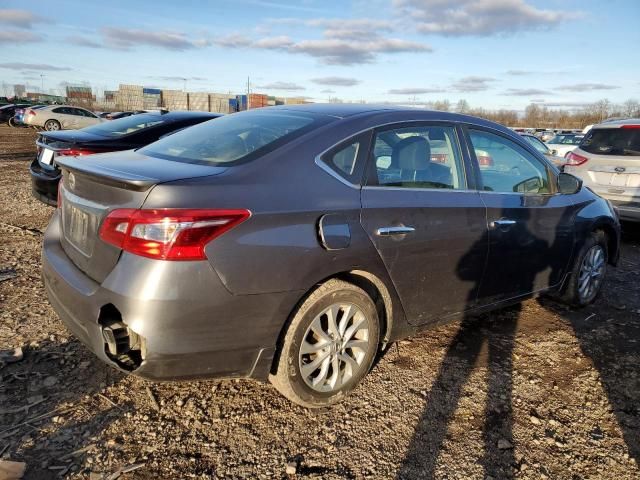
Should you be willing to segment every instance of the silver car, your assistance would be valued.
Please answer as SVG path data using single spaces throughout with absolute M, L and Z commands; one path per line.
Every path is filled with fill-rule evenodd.
M 585 185 L 589 187 L 601 196 L 609 200 L 618 209 L 621 219 L 640 221 L 640 119 L 629 119 L 599 124 L 592 127 L 578 147 L 567 155 L 567 162 L 565 166 L 565 171 L 583 179 Z
M 27 125 L 44 128 L 45 130 L 52 131 L 72 129 L 79 129 L 100 123 L 106 120 L 99 117 L 94 113 L 86 109 L 80 107 L 60 105 L 54 105 L 35 110 L 30 108 L 24 111 L 23 123 Z

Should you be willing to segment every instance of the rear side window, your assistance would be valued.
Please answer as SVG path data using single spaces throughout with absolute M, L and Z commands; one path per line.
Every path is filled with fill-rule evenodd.
M 632 128 L 614 128 L 592 129 L 589 131 L 580 145 L 580 149 L 593 154 L 608 155 L 635 156 L 640 156 L 640 128 L 632 125 Z
M 328 122 L 330 117 L 321 117 L 307 113 L 282 111 L 270 112 L 254 110 L 221 117 L 212 122 L 207 122 L 178 132 L 155 142 L 140 150 L 142 154 L 174 161 L 210 165 L 228 165 L 251 160 L 285 144 L 313 129 Z
M 465 183 L 458 143 L 454 128 L 450 126 L 432 125 L 421 125 L 380 131 L 376 135 L 372 156 L 375 164 L 375 181 L 378 186 L 409 188 L 438 189 L 465 189 Z

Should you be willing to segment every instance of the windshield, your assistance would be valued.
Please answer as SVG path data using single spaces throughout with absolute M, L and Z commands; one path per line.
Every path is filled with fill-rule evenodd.
M 551 144 L 579 145 L 584 136 L 578 135 L 557 135 L 547 142 Z
M 151 144 L 139 151 L 143 154 L 164 159 L 188 163 L 219 165 L 226 165 L 240 160 L 247 161 L 276 148 L 300 136 L 316 126 L 328 122 L 323 118 L 300 112 L 265 112 L 258 109 L 222 117 L 213 122 L 207 122 L 179 132 Z
M 547 146 L 542 142 L 536 138 L 531 136 L 524 136 L 525 139 L 540 152 L 544 154 L 549 154 L 549 150 Z
M 606 128 L 602 129 L 592 129 L 585 137 L 579 148 L 585 151 L 593 154 L 610 155 L 619 155 L 640 156 L 640 128 Z
M 110 138 L 115 138 L 124 136 L 138 131 L 147 128 L 165 123 L 167 121 L 160 115 L 144 114 L 140 114 L 98 124 L 82 129 L 86 132 Z

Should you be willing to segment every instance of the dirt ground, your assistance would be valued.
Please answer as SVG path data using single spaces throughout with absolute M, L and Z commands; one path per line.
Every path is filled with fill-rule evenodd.
M 40 246 L 42 233 L 53 210 L 31 198 L 28 168 L 36 135 L 31 131 L 0 126 L 0 278 L 15 277 L 0 281 L 0 352 L 22 346 L 24 359 L 0 366 L 0 457 L 27 463 L 27 478 L 141 478 L 292 478 L 589 479 L 640 479 L 640 228 L 626 226 L 620 266 L 610 269 L 604 293 L 595 305 L 576 312 L 547 300 L 531 300 L 518 307 L 433 330 L 391 348 L 351 397 L 338 406 L 314 412 L 292 405 L 266 384 L 242 380 L 155 384 L 122 374 L 99 361 L 67 331 L 47 302 L 40 277 Z

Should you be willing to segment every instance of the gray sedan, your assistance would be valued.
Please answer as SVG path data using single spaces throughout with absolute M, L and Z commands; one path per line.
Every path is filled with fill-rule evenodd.
M 505 306 L 546 291 L 575 306 L 593 302 L 601 288 L 608 265 L 618 259 L 619 222 L 610 204 L 555 167 L 520 136 L 495 123 L 459 114 L 359 105 L 302 105 L 259 109 L 231 115 L 180 131 L 138 150 L 57 159 L 63 172 L 58 207 L 43 237 L 43 275 L 50 303 L 65 323 L 103 362 L 149 379 L 180 379 L 200 377 L 249 377 L 271 381 L 288 399 L 310 408 L 338 402 L 364 378 L 379 353 L 398 340 L 443 321 Z

